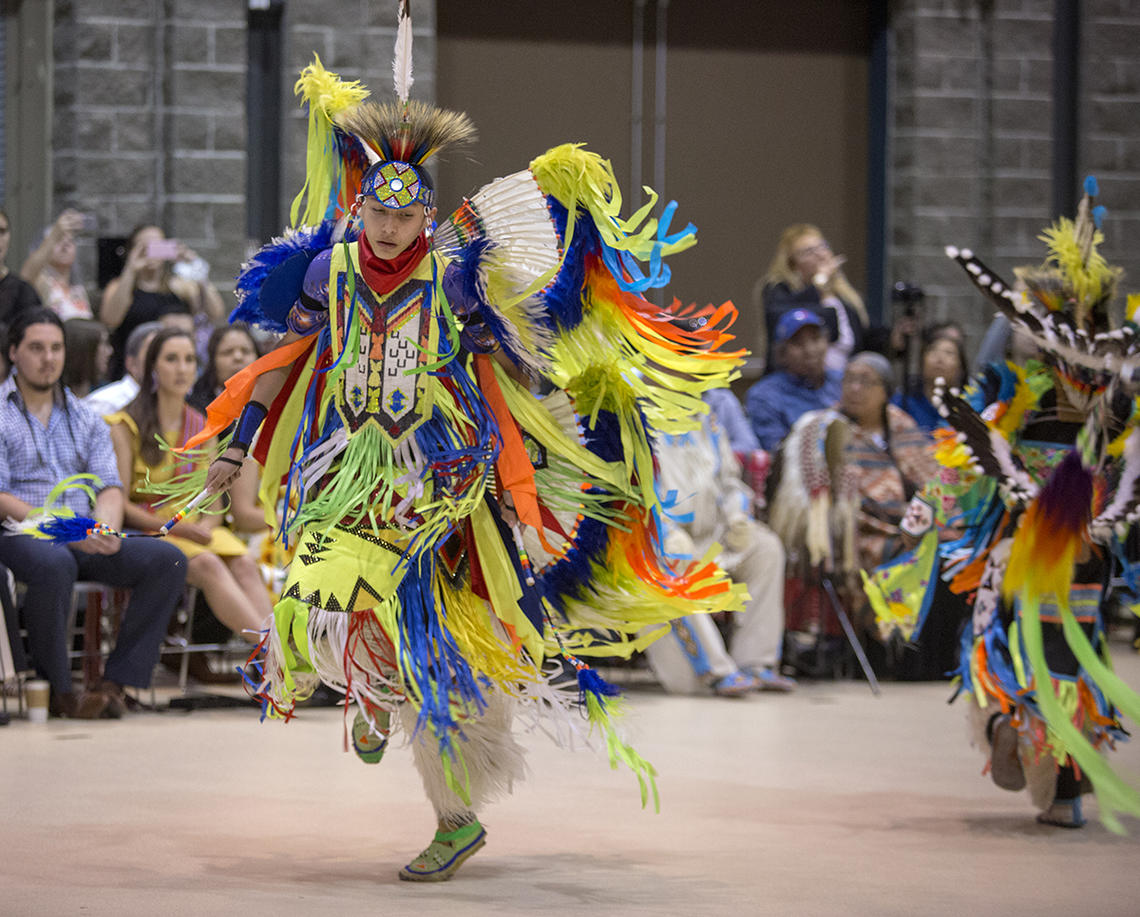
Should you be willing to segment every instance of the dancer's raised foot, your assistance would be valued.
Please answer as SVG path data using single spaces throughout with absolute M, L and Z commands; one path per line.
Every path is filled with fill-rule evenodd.
M 1009 715 L 999 715 L 991 721 L 991 778 L 996 785 L 1006 790 L 1015 791 L 1023 789 L 1026 785 L 1026 779 L 1018 749 L 1018 732 Z
M 353 748 L 359 759 L 368 764 L 375 764 L 380 762 L 386 750 L 390 731 L 390 713 L 386 710 L 378 710 L 375 716 L 376 731 L 359 709 L 354 718 L 352 729 Z

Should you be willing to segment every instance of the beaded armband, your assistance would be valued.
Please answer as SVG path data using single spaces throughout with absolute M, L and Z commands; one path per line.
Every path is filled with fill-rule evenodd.
M 234 432 L 229 445 L 241 449 L 243 453 L 247 453 L 257 431 L 267 415 L 267 408 L 259 402 L 250 401 L 243 409 L 236 423 Z

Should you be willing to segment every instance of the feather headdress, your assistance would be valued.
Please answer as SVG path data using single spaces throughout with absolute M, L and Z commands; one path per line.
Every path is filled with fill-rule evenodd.
M 309 106 L 309 127 L 305 185 L 293 203 L 291 218 L 294 228 L 316 225 L 326 220 L 338 220 L 352 209 L 359 196 L 373 197 L 387 207 L 398 209 L 417 204 L 427 207 L 434 206 L 434 183 L 423 163 L 445 149 L 472 141 L 477 133 L 467 115 L 409 99 L 412 77 L 412 30 L 408 1 L 402 0 L 400 7 L 393 70 L 396 102 L 384 104 L 365 102 L 369 92 L 358 82 L 346 82 L 323 67 L 318 56 L 302 72 L 294 90 Z
M 336 126 L 352 134 L 381 162 L 393 161 L 419 165 L 446 148 L 468 143 L 476 137 L 476 130 L 466 113 L 445 110 L 423 102 L 413 100 L 402 103 L 363 103 L 340 113 L 333 119 Z
M 1131 314 L 1123 328 L 1111 328 L 1108 305 L 1115 294 L 1121 269 L 1109 266 L 1097 248 L 1105 239 L 1099 228 L 1106 208 L 1093 205 L 1098 190 L 1095 178 L 1089 177 L 1074 221 L 1062 217 L 1039 236 L 1048 245 L 1048 256 L 1040 266 L 1016 270 L 1026 292 L 1018 292 L 968 250 L 949 246 L 945 252 L 965 269 L 972 282 L 1010 322 L 1030 335 L 1047 363 L 1056 369 L 1072 405 L 1086 411 L 1114 380 L 1122 376 L 1126 382 L 1140 374 L 1140 341 Z

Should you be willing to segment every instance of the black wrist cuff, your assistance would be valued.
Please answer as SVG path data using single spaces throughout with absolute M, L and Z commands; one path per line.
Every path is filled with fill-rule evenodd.
M 236 423 L 234 432 L 229 445 L 241 449 L 243 453 L 247 453 L 255 435 L 268 412 L 267 408 L 259 402 L 250 401 L 243 409 Z

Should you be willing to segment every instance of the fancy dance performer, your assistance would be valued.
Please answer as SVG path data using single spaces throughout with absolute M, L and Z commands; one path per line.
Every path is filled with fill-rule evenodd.
M 249 455 L 263 465 L 263 502 L 272 507 L 282 484 L 286 487 L 285 535 L 296 540 L 296 555 L 266 633 L 256 687 L 268 715 L 288 718 L 321 681 L 345 693 L 352 745 L 364 762 L 378 762 L 398 729 L 405 731 L 439 826 L 429 846 L 399 872 L 407 881 L 445 880 L 486 841 L 479 815 L 486 802 L 523 776 L 523 754 L 510 729 L 518 716 L 567 742 L 585 723 L 602 734 L 613 766 L 622 760 L 638 774 L 644 800 L 655 793 L 652 767 L 619 738 L 610 722 L 616 691 L 599 678 L 583 657 L 626 656 L 667 632 L 668 620 L 695 611 L 740 610 L 746 595 L 708 557 L 669 565 L 661 552 L 651 444 L 653 432 L 691 429 L 702 391 L 730 380 L 742 354 L 725 350 L 734 307 L 660 310 L 640 295 L 670 278 L 662 258 L 695 242 L 692 226 L 670 235 L 671 204 L 659 221 L 646 218 L 655 198 L 628 220 L 620 219 L 621 196 L 608 163 L 573 144 L 558 147 L 477 192 L 439 226 L 429 159 L 474 137 L 468 117 L 408 99 L 410 25 L 403 9 L 397 42 L 396 103 L 372 104 L 361 84 L 343 82 L 314 61 L 296 84 L 309 108 L 308 177 L 293 209 L 294 228 L 256 254 L 239 278 L 237 318 L 285 333 L 279 347 L 227 382 L 194 446 L 236 419 L 234 437 L 208 468 L 207 490 L 225 490 Z
M 1103 602 L 1114 568 L 1135 584 L 1135 571 L 1125 549 L 1130 528 L 1140 514 L 1140 429 L 1137 425 L 1137 372 L 1140 362 L 1136 320 L 1140 297 L 1129 297 L 1128 319 L 1121 328 L 1111 328 L 1109 311 L 1120 273 L 1100 255 L 1102 207 L 1093 206 L 1097 184 L 1090 178 L 1075 221 L 1063 218 L 1043 233 L 1050 252 L 1042 266 L 1017 271 L 1025 292 L 1017 292 L 968 251 L 947 250 L 989 300 L 1038 346 L 1041 361 L 989 365 L 963 392 L 940 383 L 937 403 L 946 425 L 935 433 L 941 472 L 908 515 L 917 549 L 864 581 L 883 628 L 908 638 L 921 630 L 940 580 L 972 603 L 972 619 L 963 634 L 958 691 L 967 698 L 976 740 L 988 753 L 988 769 L 996 785 L 1010 791 L 1028 788 L 1041 823 L 1075 829 L 1084 823 L 1080 796 L 1095 791 L 1102 821 L 1113 831 L 1122 830 L 1117 813 L 1140 815 L 1140 794 L 1113 771 L 1100 753 L 1125 737 L 1120 713 L 1140 722 L 1140 698 L 1111 671 Z M 949 517 L 965 531 L 940 545 L 933 521 Z

